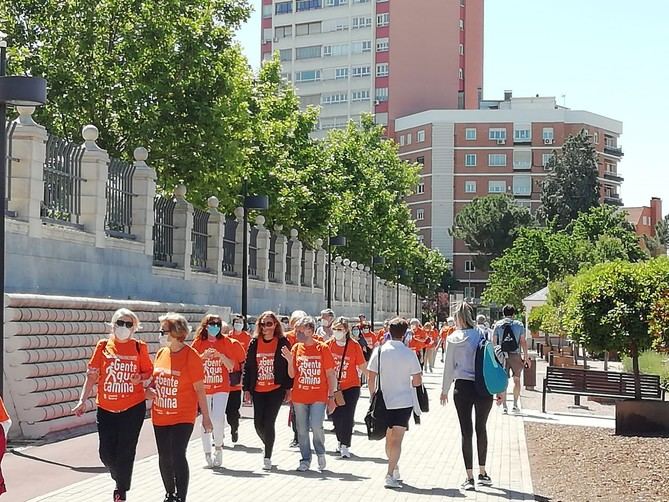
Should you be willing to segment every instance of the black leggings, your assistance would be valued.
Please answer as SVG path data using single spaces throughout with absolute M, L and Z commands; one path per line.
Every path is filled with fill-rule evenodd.
M 138 439 L 146 412 L 146 402 L 142 402 L 122 412 L 116 413 L 98 408 L 97 413 L 97 424 L 99 439 L 99 455 L 102 462 L 109 470 L 112 478 L 116 483 L 116 488 L 123 493 L 130 490 L 133 467 Z
M 348 447 L 351 447 L 351 441 L 354 424 L 354 418 L 356 406 L 360 395 L 360 387 L 353 387 L 343 391 L 345 405 L 336 407 L 331 416 L 335 429 L 336 436 L 339 443 Z
M 226 409 L 226 413 L 227 421 L 231 429 L 231 433 L 237 432 L 239 427 L 240 415 L 241 398 L 242 390 L 236 390 L 229 393 Z
M 154 425 L 154 429 L 156 440 L 159 459 L 159 467 L 166 493 L 177 495 L 181 501 L 185 501 L 187 493 L 189 480 L 189 468 L 186 456 L 186 449 L 193 430 L 194 424 L 190 423 L 182 423 L 168 426 L 160 426 Z
M 492 396 L 487 397 L 483 397 L 478 394 L 473 381 L 463 380 L 456 380 L 453 399 L 457 412 L 461 430 L 462 440 L 462 451 L 466 469 L 472 469 L 473 462 L 472 439 L 473 434 L 472 419 L 472 407 L 475 411 L 475 427 L 477 443 L 478 460 L 479 466 L 485 466 L 487 455 L 487 436 L 486 425 L 488 417 L 492 407 L 493 400 Z
M 254 418 L 254 424 L 257 434 L 262 441 L 265 447 L 264 458 L 271 458 L 275 439 L 275 425 L 278 414 L 285 395 L 285 390 L 280 388 L 270 392 L 253 392 Z

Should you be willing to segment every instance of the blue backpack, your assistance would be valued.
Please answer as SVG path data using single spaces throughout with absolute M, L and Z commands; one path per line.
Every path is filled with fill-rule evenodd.
M 497 350 L 492 343 L 482 336 L 477 346 L 475 364 L 475 387 L 479 395 L 485 397 L 504 392 L 507 387 L 508 379 L 506 371 L 503 364 L 503 356 L 500 350 Z

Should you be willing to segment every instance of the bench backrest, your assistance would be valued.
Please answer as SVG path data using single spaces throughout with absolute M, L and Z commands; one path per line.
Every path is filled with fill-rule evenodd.
M 635 397 L 635 382 L 633 373 L 609 372 L 576 368 L 547 367 L 546 384 L 549 390 L 571 392 L 578 392 L 631 397 Z M 640 375 L 641 397 L 647 399 L 661 399 L 662 393 L 660 383 L 660 377 L 656 375 Z

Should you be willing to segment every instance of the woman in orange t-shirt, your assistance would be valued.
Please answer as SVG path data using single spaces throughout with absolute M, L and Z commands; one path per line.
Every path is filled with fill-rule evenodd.
M 239 379 L 239 384 L 231 384 L 226 410 L 226 417 L 231 430 L 231 438 L 233 443 L 238 442 L 238 433 L 240 418 L 240 409 L 242 401 L 241 395 L 242 393 L 241 376 L 242 368 L 244 361 L 239 364 L 235 365 L 232 375 L 238 375 Z M 232 317 L 233 327 L 232 331 L 226 334 L 231 338 L 240 342 L 246 355 L 252 337 L 246 332 L 247 326 L 245 317 L 240 314 L 234 314 Z
M 326 466 L 325 449 L 325 439 L 323 425 L 326 407 L 334 408 L 333 396 L 336 389 L 336 380 L 333 357 L 328 345 L 315 339 L 316 324 L 313 317 L 307 316 L 296 321 L 295 328 L 297 342 L 290 351 L 286 348 L 282 349 L 282 355 L 288 363 L 289 376 L 294 379 L 291 396 L 294 408 L 301 459 L 297 470 L 301 472 L 309 470 L 312 456 L 308 430 L 313 432 L 313 442 L 318 461 L 319 470 L 324 470 Z
M 152 418 L 157 447 L 160 472 L 166 492 L 165 502 L 185 502 L 189 483 L 189 470 L 186 455 L 186 449 L 193 430 L 198 408 L 202 414 L 202 422 L 205 433 L 211 433 L 213 429 L 206 397 L 204 379 L 204 368 L 198 352 L 184 343 L 186 337 L 191 331 L 186 319 L 181 314 L 169 313 L 159 318 L 162 348 L 157 352 L 155 360 L 152 385 L 147 391 L 147 397 L 153 399 Z
M 349 450 L 354 426 L 354 418 L 356 406 L 359 399 L 361 382 L 360 374 L 366 374 L 366 362 L 360 344 L 351 338 L 351 332 L 347 319 L 339 316 L 332 325 L 333 337 L 328 343 L 335 362 L 335 374 L 337 382 L 337 390 L 342 391 L 344 404 L 335 408 L 331 415 L 339 445 L 339 449 L 341 458 L 350 458 Z
M 425 365 L 428 372 L 432 373 L 434 369 L 435 360 L 436 358 L 437 346 L 439 342 L 439 335 L 437 331 L 433 327 L 432 322 L 427 322 L 424 326 L 424 330 L 427 336 L 428 342 L 425 349 Z
M 204 384 L 207 403 L 213 427 L 213 442 L 215 451 L 212 459 L 212 434 L 206 432 L 202 434 L 202 441 L 207 467 L 212 468 L 221 467 L 225 425 L 225 415 L 230 389 L 230 381 L 229 372 L 245 360 L 245 350 L 238 341 L 223 335 L 231 329 L 217 314 L 207 314 L 202 319 L 196 331 L 195 339 L 191 346 L 199 353 L 203 363 L 205 372 Z
M 12 422 L 7 412 L 1 397 L 0 398 L 0 464 L 6 451 L 8 432 L 12 424 Z M 0 496 L 7 491 L 3 474 L 0 467 Z
M 79 401 L 71 411 L 78 416 L 82 416 L 88 409 L 88 399 L 97 382 L 97 426 L 99 438 L 99 453 L 101 461 L 108 469 L 116 484 L 113 501 L 125 501 L 127 492 L 130 488 L 134 460 L 139 433 L 146 414 L 145 392 L 143 382 L 151 377 L 153 368 L 146 343 L 133 337 L 140 326 L 138 317 L 130 310 L 123 308 L 116 311 L 112 316 L 110 327 L 111 331 L 109 338 L 98 342 L 89 363 L 84 384 Z

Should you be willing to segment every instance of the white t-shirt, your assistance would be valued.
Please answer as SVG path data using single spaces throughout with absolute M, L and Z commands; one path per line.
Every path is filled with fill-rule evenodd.
M 397 409 L 413 407 L 415 390 L 412 385 L 412 376 L 421 373 L 421 368 L 416 353 L 401 342 L 396 340 L 390 340 L 374 350 L 367 366 L 369 371 L 380 373 L 381 388 L 387 409 Z M 380 355 L 380 371 L 379 368 L 379 353 Z

